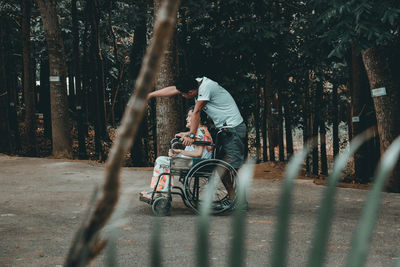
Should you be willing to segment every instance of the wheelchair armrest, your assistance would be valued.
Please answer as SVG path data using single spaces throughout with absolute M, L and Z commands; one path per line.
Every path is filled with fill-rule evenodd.
M 205 146 L 214 146 L 214 144 L 208 141 L 194 141 L 193 143 L 194 145 Z
M 194 141 L 193 143 L 194 145 L 205 146 L 214 146 L 214 144 L 208 141 Z M 174 149 L 175 147 L 176 146 L 182 143 L 182 140 L 178 137 L 176 137 L 171 140 L 171 148 Z

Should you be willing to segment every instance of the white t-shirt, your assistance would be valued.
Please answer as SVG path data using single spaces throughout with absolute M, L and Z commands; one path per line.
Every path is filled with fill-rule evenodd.
M 212 119 L 214 123 L 217 128 L 221 128 L 222 126 L 235 127 L 244 121 L 237 106 L 233 98 L 229 93 L 229 92 L 222 87 L 216 82 L 206 77 L 196 78 L 197 81 L 201 83 L 199 87 L 198 93 L 196 101 L 208 101 L 203 110 Z

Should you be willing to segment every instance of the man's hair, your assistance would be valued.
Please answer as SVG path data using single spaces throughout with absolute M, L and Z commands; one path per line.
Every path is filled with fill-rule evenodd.
M 194 90 L 198 88 L 198 84 L 196 80 L 190 76 L 185 76 L 187 75 L 178 77 L 177 81 L 176 81 L 175 85 L 178 91 L 179 91 L 182 93 L 187 93 L 191 90 Z

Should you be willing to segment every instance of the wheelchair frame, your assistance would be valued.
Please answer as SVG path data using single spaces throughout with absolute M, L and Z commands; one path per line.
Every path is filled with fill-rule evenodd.
M 151 195 L 151 200 L 140 199 L 152 206 L 153 213 L 158 216 L 165 216 L 169 214 L 172 208 L 172 195 L 179 195 L 185 206 L 192 209 L 197 213 L 199 212 L 200 194 L 201 187 L 200 182 L 200 178 L 205 178 L 206 183 L 208 183 L 208 178 L 222 170 L 222 174 L 221 178 L 228 172 L 230 179 L 232 179 L 232 190 L 235 190 L 235 180 L 237 176 L 237 171 L 228 162 L 216 158 L 218 146 L 218 140 L 219 134 L 225 129 L 220 129 L 217 134 L 215 144 L 204 141 L 194 141 L 194 145 L 213 146 L 213 157 L 210 159 L 188 158 L 180 157 L 172 157 L 170 161 L 170 173 L 163 173 L 159 174 L 157 182 Z M 222 178 L 221 181 L 227 192 L 219 201 L 214 201 L 213 214 L 220 214 L 230 210 L 234 207 L 236 198 L 229 201 L 228 190 Z M 169 176 L 168 183 L 168 192 L 156 190 L 161 179 L 164 175 Z M 178 181 L 183 184 L 183 188 L 179 186 L 171 186 L 172 176 L 179 176 Z M 171 149 L 180 143 L 179 138 L 174 138 L 171 142 Z

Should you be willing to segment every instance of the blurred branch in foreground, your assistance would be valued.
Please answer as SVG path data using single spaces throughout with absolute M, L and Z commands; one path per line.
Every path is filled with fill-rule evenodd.
M 134 139 L 147 103 L 146 97 L 153 85 L 157 74 L 159 70 L 159 65 L 167 45 L 171 37 L 175 23 L 177 10 L 180 0 L 169 0 L 164 2 L 159 12 L 154 28 L 154 34 L 152 42 L 148 49 L 144 59 L 140 73 L 135 85 L 134 93 L 129 101 L 115 140 L 106 163 L 105 176 L 105 181 L 103 189 L 103 197 L 98 201 L 90 219 L 84 222 L 76 234 L 73 241 L 67 257 L 64 266 L 81 266 L 86 264 L 100 253 L 105 245 L 105 241 L 99 241 L 99 233 L 110 217 L 119 198 L 119 192 L 120 182 L 119 178 L 122 161 L 124 156 L 130 148 Z

